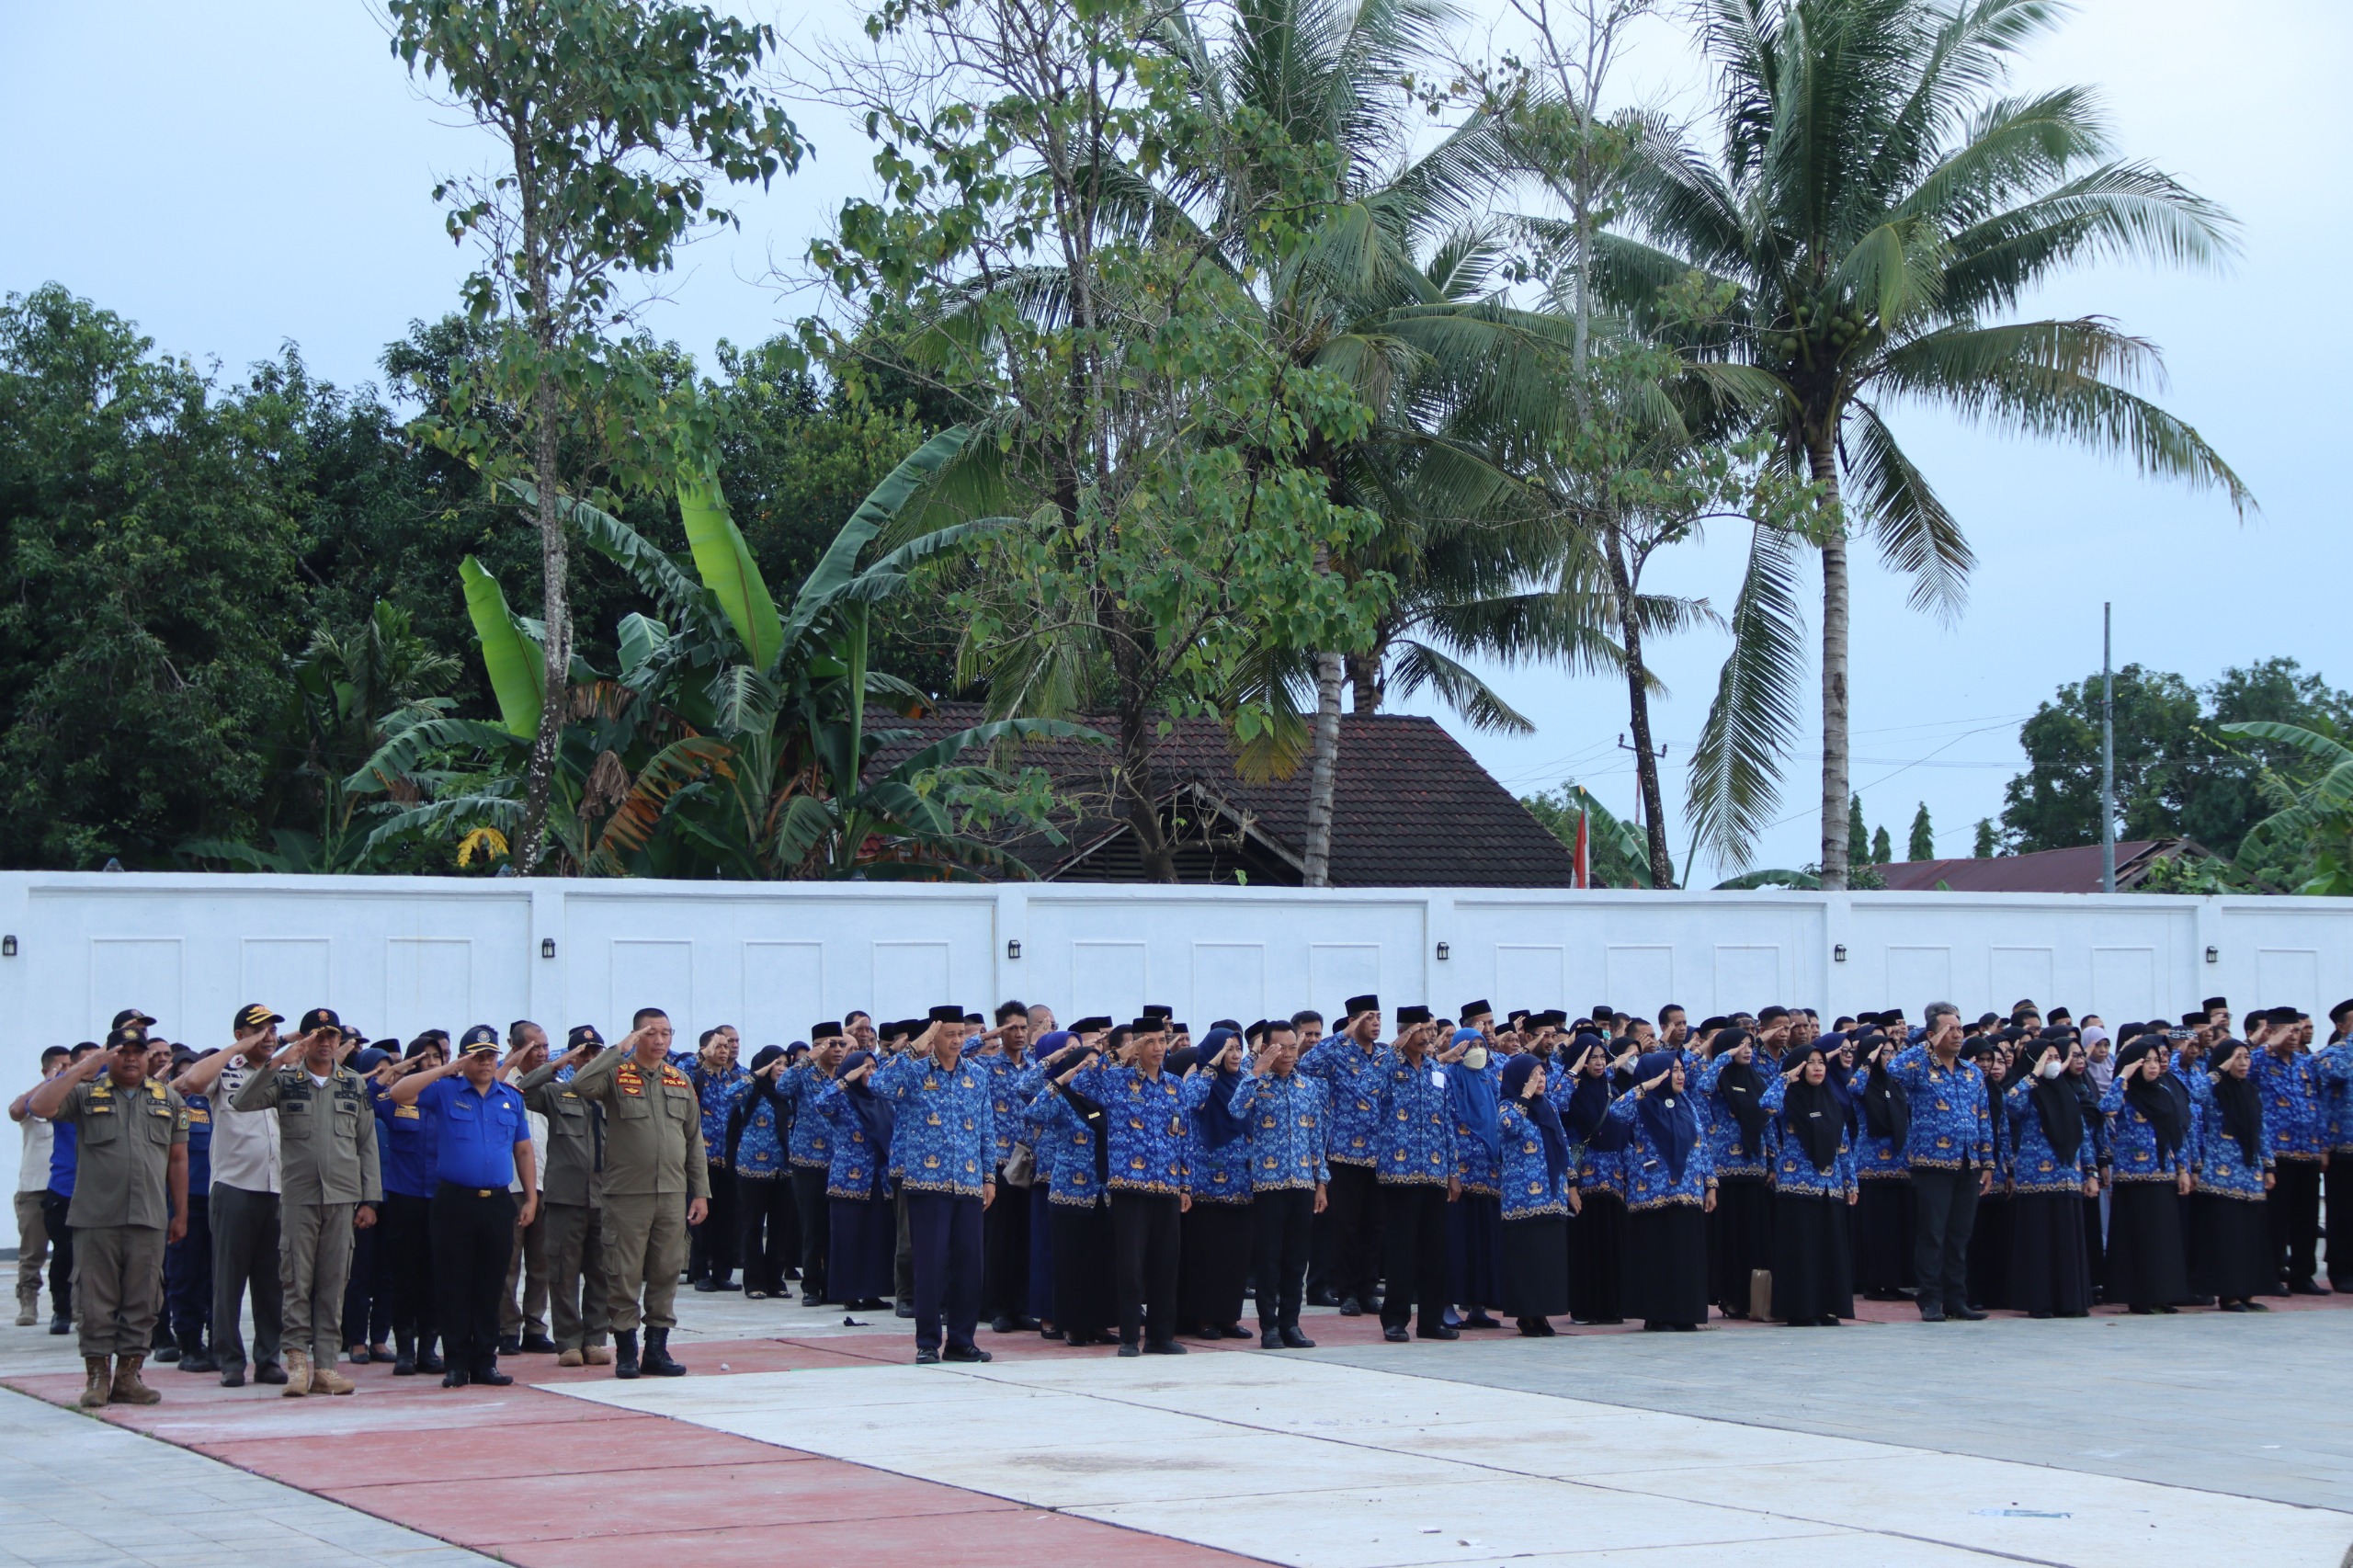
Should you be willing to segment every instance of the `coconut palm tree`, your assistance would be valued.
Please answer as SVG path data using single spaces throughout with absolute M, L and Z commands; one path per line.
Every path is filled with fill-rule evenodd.
M 2021 434 L 2066 439 L 2131 459 L 2143 472 L 2222 491 L 2241 515 L 2254 503 L 2245 485 L 2195 429 L 2140 394 L 2162 372 L 2158 348 L 2100 318 L 2007 320 L 2027 293 L 2075 266 L 2121 257 L 2208 267 L 2231 254 L 2230 219 L 2167 174 L 2116 154 L 2092 93 L 2075 86 L 2017 97 L 2001 89 L 2015 57 L 2064 11 L 2058 0 L 1701 0 L 1703 45 L 1719 78 L 1721 145 L 1711 157 L 1678 136 L 1646 137 L 1625 180 L 1626 220 L 1596 248 L 1602 289 L 1632 317 L 1656 319 L 1660 291 L 1694 273 L 1737 290 L 1729 312 L 1682 335 L 1683 349 L 1767 371 L 1779 385 L 1768 423 L 1783 462 L 1817 487 L 1822 511 L 1811 528 L 1757 530 L 1748 579 L 1731 616 L 1736 639 L 1689 776 L 1696 835 L 1722 861 L 1737 869 L 1773 807 L 1802 656 L 1792 574 L 1801 551 L 1818 548 L 1823 564 L 1821 885 L 1847 885 L 1849 540 L 1868 536 L 1892 568 L 1912 579 L 1912 603 L 1949 616 L 1960 608 L 1972 556 L 1960 526 L 1897 441 L 1886 414 L 1905 402 Z

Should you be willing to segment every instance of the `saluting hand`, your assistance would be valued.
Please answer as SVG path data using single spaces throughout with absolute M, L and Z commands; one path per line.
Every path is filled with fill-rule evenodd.
M 1646 1093 L 1667 1082 L 1672 1071 L 1672 1068 L 1663 1070 L 1649 1080 L 1639 1085 L 1641 1091 Z

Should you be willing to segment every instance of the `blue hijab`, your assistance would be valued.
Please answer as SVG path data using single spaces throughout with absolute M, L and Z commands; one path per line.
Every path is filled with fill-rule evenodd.
M 844 1090 L 877 1157 L 873 1190 L 878 1196 L 887 1191 L 889 1155 L 895 1125 L 895 1114 L 893 1105 L 872 1090 L 870 1078 L 854 1083 L 843 1082 Z M 836 1072 L 836 1081 L 842 1081 L 858 1067 L 877 1060 L 871 1052 L 858 1050 L 846 1056 Z
M 1501 1141 L 1497 1115 L 1497 1098 L 1493 1078 L 1485 1071 L 1473 1071 L 1458 1062 L 1445 1072 L 1448 1093 L 1459 1126 L 1465 1128 L 1483 1145 L 1490 1156 L 1500 1157 Z M 1483 1042 L 1483 1035 L 1475 1028 L 1461 1028 L 1449 1039 L 1449 1049 L 1473 1042 Z
M 1666 1163 L 1672 1181 L 1681 1182 L 1689 1153 L 1699 1139 L 1699 1126 L 1690 1093 L 1674 1091 L 1669 1085 L 1661 1085 L 1657 1089 L 1643 1095 L 1637 1104 L 1636 1115 L 1646 1135 Z M 1679 1060 L 1674 1051 L 1657 1051 L 1642 1056 L 1631 1070 L 1636 1085 L 1644 1085 Z
M 1196 1127 L 1205 1150 L 1223 1149 L 1245 1132 L 1245 1124 L 1231 1108 L 1232 1099 L 1242 1080 L 1238 1069 L 1211 1070 L 1207 1097 L 1195 1115 Z M 1239 1038 L 1234 1030 L 1220 1028 L 1211 1029 L 1198 1048 L 1198 1061 L 1206 1067 L 1226 1046 Z
M 1542 1063 L 1540 1058 L 1524 1052 L 1510 1059 L 1501 1074 L 1501 1097 L 1518 1106 L 1536 1127 L 1542 1141 L 1549 1176 L 1555 1186 L 1563 1184 L 1570 1176 L 1568 1141 L 1557 1110 L 1545 1096 L 1527 1096 L 1526 1089 L 1534 1073 Z

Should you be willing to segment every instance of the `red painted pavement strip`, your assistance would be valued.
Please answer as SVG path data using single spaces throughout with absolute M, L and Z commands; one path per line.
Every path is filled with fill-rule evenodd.
M 502 1561 L 526 1568 L 638 1568 L 648 1562 L 690 1562 L 697 1568 L 775 1568 L 781 1563 L 814 1563 L 828 1568 L 908 1568 L 908 1564 L 938 1564 L 948 1568 L 1255 1568 L 1261 1561 L 1048 1511 L 1022 1508 L 987 1513 L 811 1524 L 776 1528 L 756 1523 L 728 1523 L 706 1531 L 675 1531 L 561 1541 L 513 1543 L 497 1549 Z M 739 1520 L 746 1510 L 738 1505 L 729 1517 Z
M 503 1424 L 434 1432 L 426 1441 L 401 1443 L 392 1462 L 369 1463 L 358 1472 L 335 1478 L 338 1494 L 354 1487 L 579 1475 L 584 1468 L 583 1444 L 597 1456 L 630 1453 L 633 1471 L 653 1474 L 660 1470 L 742 1461 L 746 1439 L 664 1416 L 624 1414 L 620 1418 L 582 1428 L 577 1435 L 534 1426 L 533 1440 L 520 1442 Z M 299 1486 L 317 1480 L 316 1437 L 214 1440 L 188 1445 L 213 1458 L 266 1477 Z M 769 1463 L 815 1457 L 761 1443 L 758 1458 Z

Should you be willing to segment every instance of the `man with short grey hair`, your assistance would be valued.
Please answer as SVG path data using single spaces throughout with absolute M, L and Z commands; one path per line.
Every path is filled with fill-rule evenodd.
M 212 1350 L 222 1387 L 241 1388 L 246 1381 L 246 1349 L 241 1322 L 248 1292 L 252 1307 L 254 1381 L 282 1386 L 289 1379 L 281 1364 L 282 1292 L 279 1281 L 279 1155 L 278 1117 L 275 1109 L 239 1111 L 233 1103 L 249 1075 L 264 1071 L 279 1042 L 276 1028 L 284 1018 L 258 1002 L 241 1007 L 233 1018 L 233 1046 L 193 1062 L 173 1084 L 179 1094 L 207 1096 L 212 1111 L 208 1212 L 212 1251 Z

